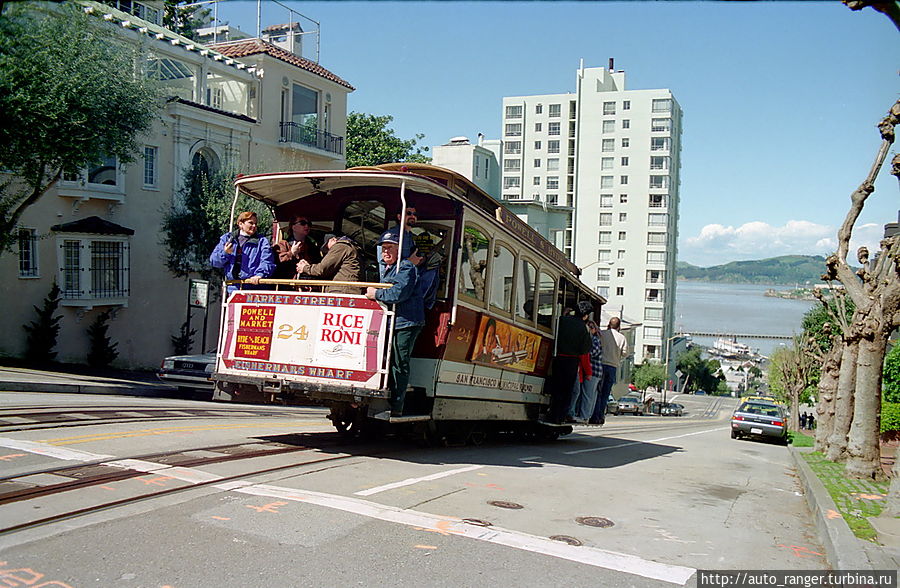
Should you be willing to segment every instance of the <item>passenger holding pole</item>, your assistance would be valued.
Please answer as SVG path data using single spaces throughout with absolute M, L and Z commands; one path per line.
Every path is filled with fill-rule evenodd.
M 391 288 L 381 289 L 368 287 L 365 294 L 367 298 L 385 303 L 395 305 L 395 313 L 391 354 L 391 365 L 390 369 L 392 378 L 390 407 L 392 417 L 402 416 L 405 398 L 410 372 L 410 358 L 415 342 L 425 323 L 424 301 L 417 289 L 417 271 L 415 267 L 422 259 L 413 253 L 408 259 L 400 259 L 399 249 L 400 233 L 394 228 L 383 233 L 378 242 L 385 268 L 381 282 L 391 284 Z
M 296 265 L 297 274 L 304 274 L 317 278 L 330 279 L 340 282 L 359 282 L 360 270 L 360 264 L 358 258 L 358 249 L 354 241 L 345 236 L 338 236 L 334 234 L 329 234 L 325 236 L 321 251 L 323 258 L 320 263 L 311 264 L 305 259 L 300 260 Z M 323 292 L 332 293 L 361 294 L 361 288 L 343 285 L 326 286 Z
M 258 288 L 259 280 L 271 276 L 276 265 L 272 249 L 267 240 L 260 238 L 257 232 L 257 216 L 255 212 L 246 211 L 239 214 L 237 220 L 237 230 L 224 234 L 210 256 L 210 263 L 215 268 L 224 270 L 226 279 L 239 279 Z M 226 291 L 229 295 L 239 287 L 236 285 L 229 285 Z
M 547 382 L 547 388 L 552 396 L 550 405 L 549 418 L 552 423 L 561 424 L 566 419 L 575 386 L 578 380 L 579 366 L 583 364 L 582 357 L 589 355 L 591 347 L 591 337 L 585 322 L 593 312 L 593 305 L 587 300 L 577 303 L 577 315 L 560 316 L 556 339 L 556 353 L 551 366 L 551 375 Z M 590 377 L 590 362 L 588 358 L 585 373 Z

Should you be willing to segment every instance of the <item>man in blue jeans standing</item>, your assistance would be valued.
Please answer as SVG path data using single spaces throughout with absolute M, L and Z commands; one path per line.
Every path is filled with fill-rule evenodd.
M 617 371 L 622 359 L 628 355 L 628 346 L 624 335 L 620 334 L 621 320 L 617 317 L 611 317 L 607 329 L 600 331 L 600 335 L 602 350 L 602 379 L 599 392 L 599 396 L 592 416 L 588 423 L 601 425 L 605 423 L 605 415 L 609 397 L 612 387 L 616 381 Z
M 394 329 L 391 352 L 391 373 L 393 382 L 391 388 L 391 417 L 402 416 L 406 390 L 409 382 L 411 353 L 417 338 L 425 323 L 424 302 L 422 293 L 417 290 L 417 274 L 416 265 L 423 259 L 414 253 L 407 259 L 399 259 L 399 232 L 396 228 L 385 232 L 378 241 L 381 251 L 384 270 L 381 282 L 392 284 L 391 288 L 381 289 L 367 287 L 366 298 L 395 305 Z

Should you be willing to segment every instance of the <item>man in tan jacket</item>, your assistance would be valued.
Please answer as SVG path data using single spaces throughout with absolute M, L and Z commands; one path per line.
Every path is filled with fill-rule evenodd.
M 359 282 L 360 266 L 358 255 L 358 248 L 352 240 L 344 236 L 339 237 L 333 234 L 329 234 L 325 236 L 321 251 L 323 258 L 320 263 L 312 264 L 302 259 L 297 265 L 298 274 L 305 274 L 311 277 L 329 279 L 339 282 Z M 336 285 L 323 288 L 326 293 L 362 294 L 361 288 L 343 285 Z

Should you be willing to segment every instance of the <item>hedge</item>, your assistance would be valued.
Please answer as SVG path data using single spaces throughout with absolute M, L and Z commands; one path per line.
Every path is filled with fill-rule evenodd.
M 891 431 L 900 431 L 900 403 L 882 402 L 881 415 L 880 432 L 883 433 Z

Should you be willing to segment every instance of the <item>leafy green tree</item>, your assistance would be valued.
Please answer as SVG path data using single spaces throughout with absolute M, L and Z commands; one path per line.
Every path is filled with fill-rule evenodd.
M 893 403 L 900 403 L 900 345 L 895 344 L 887 355 L 884 366 L 883 401 Z
M 428 146 L 418 147 L 417 142 L 425 137 L 423 133 L 416 134 L 414 138 L 406 140 L 400 139 L 389 126 L 394 117 L 387 115 L 379 116 L 354 112 L 348 114 L 346 144 L 346 167 L 367 166 L 398 162 L 428 163 L 432 160 L 424 154 L 428 151 Z
M 184 278 L 195 272 L 203 279 L 209 280 L 219 275 L 210 265 L 209 256 L 224 233 L 234 229 L 230 215 L 234 191 L 233 182 L 236 172 L 226 167 L 208 174 L 199 166 L 195 166 L 186 172 L 182 186 L 174 205 L 164 213 L 161 230 L 162 242 L 166 252 L 166 266 L 173 275 Z M 267 236 L 273 218 L 270 210 L 263 203 L 242 195 L 237 204 L 236 212 L 248 210 L 256 212 L 258 217 L 258 228 L 260 235 Z
M 164 0 L 163 25 L 170 30 L 189 39 L 195 39 L 197 29 L 207 26 L 212 20 L 211 9 L 204 6 L 190 5 L 195 3 L 191 0 Z
M 132 161 L 138 149 L 137 138 L 150 129 L 160 105 L 153 82 L 135 75 L 136 51 L 112 33 L 108 23 L 84 13 L 76 3 L 49 6 L 42 3 L 16 3 L 8 6 L 0 16 L 0 146 L 0 168 L 9 171 L 17 180 L 3 186 L 0 195 L 0 252 L 10 249 L 15 241 L 15 228 L 25 210 L 36 202 L 67 172 L 76 173 L 83 168 L 100 163 L 104 157 L 115 156 L 121 164 Z
M 665 366 L 659 363 L 646 362 L 635 367 L 632 376 L 632 381 L 638 389 L 644 390 L 649 387 L 653 387 L 661 391 L 666 380 Z
M 703 390 L 713 393 L 718 389 L 719 383 L 724 381 L 724 377 L 717 375 L 721 366 L 720 361 L 703 359 L 701 355 L 702 351 L 699 347 L 694 347 L 678 356 L 677 369 L 685 375 L 684 390 L 689 391 Z

